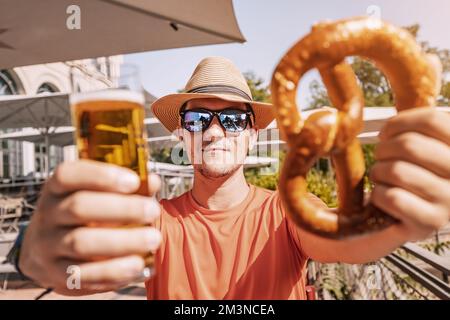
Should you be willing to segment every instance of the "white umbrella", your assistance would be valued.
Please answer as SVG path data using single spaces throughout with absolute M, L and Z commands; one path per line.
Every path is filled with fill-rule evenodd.
M 0 96 L 0 129 L 17 129 L 29 127 L 47 129 L 51 127 L 70 126 L 71 124 L 70 110 L 68 102 L 68 94 L 56 93 L 48 93 L 36 95 L 12 95 Z
M 44 142 L 47 148 L 51 145 L 60 146 L 62 147 L 74 144 L 74 127 L 52 127 L 45 133 L 38 129 L 30 128 L 22 130 L 18 132 L 7 133 L 5 134 L 0 134 L 0 140 L 6 139 L 10 140 L 23 141 L 34 143 L 40 143 Z
M 388 119 L 396 115 L 397 111 L 395 107 L 365 107 L 363 112 L 364 126 L 362 132 L 357 136 L 362 144 L 374 144 L 379 142 L 378 136 L 379 132 L 385 124 Z M 321 109 L 315 109 L 301 112 L 303 119 L 306 119 L 311 114 L 316 112 Z M 446 112 L 450 112 L 450 107 L 437 107 L 438 110 Z

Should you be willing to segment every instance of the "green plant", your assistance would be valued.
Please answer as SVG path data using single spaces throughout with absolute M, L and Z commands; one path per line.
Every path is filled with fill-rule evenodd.
M 318 197 L 327 204 L 327 206 L 334 208 L 338 206 L 336 195 L 337 195 L 336 190 L 337 191 L 334 175 L 329 172 L 324 172 L 313 168 L 309 172 L 307 176 L 308 190 L 310 192 Z
M 269 90 L 268 86 L 264 84 L 264 79 L 260 77 L 258 77 L 253 71 L 249 71 L 244 73 L 244 76 L 250 89 L 254 101 L 265 102 L 270 102 L 271 99 Z
M 311 169 L 307 175 L 308 191 L 320 198 L 323 201 L 330 207 L 334 208 L 338 206 L 337 195 L 337 188 L 334 173 L 326 164 L 327 162 L 320 159 L 318 163 L 319 165 Z M 253 168 L 245 170 L 245 175 L 248 182 L 254 185 L 271 190 L 276 190 L 279 179 L 279 172 L 272 175 L 259 175 L 259 169 Z M 373 185 L 368 178 L 368 174 L 375 161 L 374 154 L 375 145 L 364 145 L 363 150 L 365 158 L 366 172 L 364 179 L 365 190 L 369 191 L 373 189 Z M 282 152 L 279 154 L 280 164 L 280 169 L 285 156 L 286 152 Z
M 421 243 L 420 246 L 438 255 L 442 255 L 448 250 L 450 250 L 450 241 L 444 241 L 440 242 L 437 242 L 439 243 L 433 242 L 425 243 Z
M 150 156 L 153 161 L 167 163 L 172 163 L 171 158 L 171 153 L 172 149 L 168 147 L 161 147 L 163 148 L 152 149 L 150 153 Z
M 356 75 L 364 95 L 366 107 L 381 106 L 394 106 L 394 97 L 388 81 L 383 73 L 372 63 L 359 57 L 355 57 L 350 60 L 351 65 Z M 450 70 L 450 50 L 431 46 L 429 42 L 425 41 L 418 41 L 420 45 L 426 53 L 434 54 L 438 56 L 441 62 L 443 68 L 442 81 L 442 88 L 438 100 L 438 104 L 444 106 L 450 104 L 450 84 L 449 80 Z M 310 83 L 309 89 L 312 94 L 307 107 L 310 109 L 326 106 L 331 106 L 327 92 L 321 82 L 315 80 Z M 420 25 L 417 24 L 405 27 L 417 40 L 420 29 Z
M 249 168 L 244 170 L 244 174 L 248 183 L 263 188 L 271 190 L 276 190 L 278 185 L 279 177 L 279 170 L 273 174 L 260 174 L 260 168 Z M 269 152 L 268 157 L 278 158 L 281 169 L 286 153 L 285 151 L 280 151 L 276 153 Z

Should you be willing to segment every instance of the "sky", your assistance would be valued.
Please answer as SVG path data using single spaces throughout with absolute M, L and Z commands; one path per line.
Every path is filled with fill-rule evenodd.
M 157 97 L 176 92 L 183 88 L 198 62 L 206 56 L 223 56 L 232 60 L 242 72 L 253 71 L 257 76 L 263 78 L 269 84 L 273 70 L 285 52 L 310 31 L 312 24 L 324 20 L 332 20 L 364 15 L 375 14 L 388 21 L 400 26 L 407 26 L 417 23 L 421 25 L 419 40 L 429 41 L 432 46 L 450 49 L 450 0 L 305 0 L 234 0 L 233 3 L 238 23 L 247 42 L 243 44 L 228 44 L 203 46 L 125 55 L 125 62 L 139 65 L 143 87 Z M 314 79 L 320 79 L 317 72 L 311 71 L 301 81 L 297 98 L 299 105 L 305 107 L 310 98 L 309 83 Z

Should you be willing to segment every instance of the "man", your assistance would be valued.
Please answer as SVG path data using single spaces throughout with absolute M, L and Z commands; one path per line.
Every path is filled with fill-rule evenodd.
M 139 183 L 138 177 L 125 169 L 101 163 L 82 161 L 62 164 L 48 181 L 23 241 L 19 263 L 22 272 L 42 285 L 63 294 L 80 295 L 116 289 L 140 276 L 144 268 L 143 254 L 158 249 L 155 259 L 156 274 L 145 281 L 148 299 L 305 299 L 305 266 L 308 258 L 323 262 L 363 263 L 379 259 L 407 241 L 422 239 L 448 223 L 450 208 L 450 116 L 428 107 L 405 112 L 388 121 L 381 133 L 376 155 L 378 161 L 370 174 L 377 184 L 371 196 L 372 203 L 398 219 L 400 223 L 378 232 L 352 239 L 337 241 L 322 238 L 299 229 L 287 216 L 278 193 L 248 185 L 243 175 L 243 165 L 247 151 L 256 144 L 258 129 L 264 128 L 273 120 L 270 105 L 254 102 L 244 78 L 231 61 L 216 56 L 201 60 L 186 86 L 186 92 L 163 97 L 154 103 L 152 110 L 166 128 L 175 132 L 183 141 L 194 167 L 193 189 L 175 199 L 161 201 L 161 210 L 155 200 L 133 194 Z M 67 268 L 72 265 L 80 266 L 81 290 L 71 290 L 66 286 Z M 152 174 L 149 180 L 152 194 L 159 189 L 160 181 Z M 154 223 L 154 227 L 113 228 L 118 225 Z

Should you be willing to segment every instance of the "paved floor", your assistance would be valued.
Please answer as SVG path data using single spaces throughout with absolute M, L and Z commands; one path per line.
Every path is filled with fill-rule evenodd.
M 52 292 L 41 299 L 43 300 L 65 300 L 69 299 L 74 300 L 146 300 L 146 291 L 143 283 L 135 283 L 117 291 L 85 296 L 80 296 L 76 297 L 60 295 Z M 13 300 L 33 300 L 42 293 L 44 289 L 35 287 L 30 283 L 20 282 L 22 283 L 12 283 L 9 285 L 7 290 L 0 290 L 0 300 L 12 299 Z

